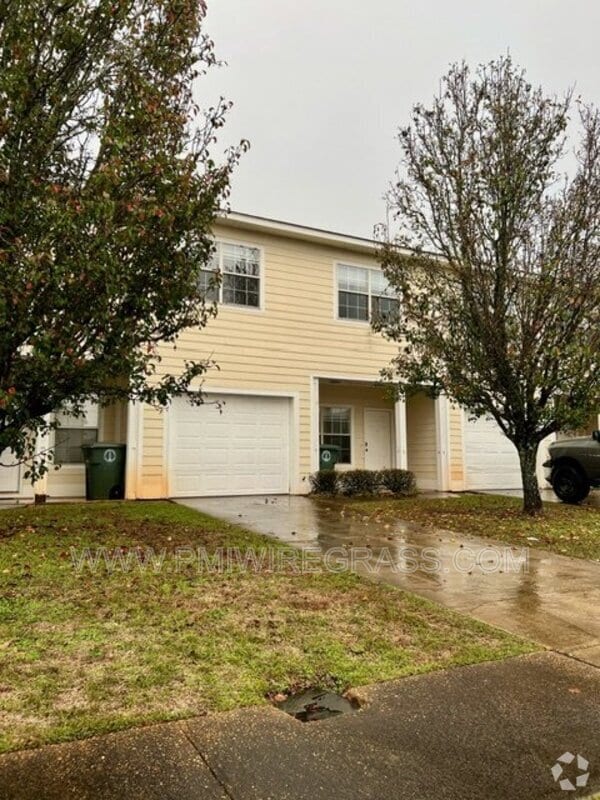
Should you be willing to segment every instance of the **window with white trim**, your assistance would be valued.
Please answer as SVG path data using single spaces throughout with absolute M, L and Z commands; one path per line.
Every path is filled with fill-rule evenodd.
M 199 274 L 199 287 L 204 294 L 207 301 L 211 302 L 215 301 L 227 305 L 260 308 L 260 282 L 261 278 L 260 257 L 260 250 L 255 247 L 217 242 L 211 262 Z
M 59 426 L 54 432 L 54 464 L 82 464 L 84 460 L 82 446 L 96 443 L 98 439 L 98 406 L 91 404 L 86 404 L 85 412 L 83 416 L 76 417 L 66 412 L 57 413 L 56 418 Z
M 382 320 L 386 321 L 398 315 L 399 301 L 381 270 L 338 264 L 337 269 L 337 297 L 338 319 L 364 321 Z
M 340 458 L 338 463 L 343 464 L 351 464 L 352 458 L 351 435 L 352 419 L 351 407 L 340 407 L 328 406 L 320 408 L 320 445 L 340 446 Z

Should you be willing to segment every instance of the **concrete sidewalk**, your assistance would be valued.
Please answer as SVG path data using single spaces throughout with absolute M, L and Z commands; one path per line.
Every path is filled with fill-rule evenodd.
M 503 542 L 441 530 L 431 530 L 400 520 L 390 525 L 364 517 L 342 516 L 338 507 L 326 501 L 297 496 L 186 499 L 178 502 L 297 546 L 323 553 L 348 552 L 353 548 L 369 548 L 368 563 L 360 562 L 358 571 L 366 577 L 394 585 L 501 628 L 600 667 L 600 564 L 555 554 L 532 546 L 526 548 L 527 562 L 518 568 L 512 568 L 510 556 L 519 552 Z M 485 568 L 485 561 L 506 556 L 507 564 L 491 570 Z M 426 570 L 432 551 L 440 561 L 440 568 L 434 572 Z M 416 555 L 407 566 L 406 549 Z M 386 563 L 380 564 L 381 553 L 386 553 Z M 471 558 L 472 568 L 461 568 Z M 419 569 L 410 568 L 415 562 Z
M 478 665 L 390 682 L 361 690 L 368 704 L 357 713 L 304 725 L 272 707 L 248 709 L 181 722 L 158 725 L 83 741 L 0 757 L 0 800 L 307 800 L 559 800 L 564 797 L 588 797 L 600 788 L 600 670 L 552 652 Z M 588 785 L 570 793 L 560 790 L 550 770 L 565 750 L 589 760 Z M 563 773 L 574 781 L 579 773 L 572 766 Z

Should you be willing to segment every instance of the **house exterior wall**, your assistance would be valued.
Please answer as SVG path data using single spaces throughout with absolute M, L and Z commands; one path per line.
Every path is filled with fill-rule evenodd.
M 220 241 L 258 247 L 261 252 L 261 284 L 262 306 L 259 310 L 220 305 L 218 314 L 203 330 L 187 330 L 181 335 L 176 349 L 164 347 L 161 353 L 163 370 L 178 372 L 185 359 L 211 358 L 220 368 L 208 370 L 203 386 L 205 391 L 251 391 L 287 394 L 297 398 L 297 462 L 291 489 L 295 494 L 308 491 L 308 476 L 315 467 L 318 416 L 314 394 L 315 378 L 338 378 L 347 381 L 378 381 L 381 369 L 388 364 L 398 347 L 370 329 L 369 323 L 336 319 L 337 305 L 336 266 L 338 262 L 368 268 L 378 268 L 373 246 L 362 249 L 335 243 L 309 241 L 263 229 L 245 229 L 230 220 L 215 226 L 215 238 Z M 168 496 L 168 412 L 146 407 L 141 410 L 141 445 L 138 449 L 136 486 L 130 486 L 129 495 L 148 498 Z M 324 385 L 321 380 L 319 405 L 337 398 L 342 402 L 362 408 L 365 401 L 357 394 L 367 389 Z M 461 414 L 454 409 L 450 416 L 454 440 L 460 440 Z M 374 389 L 369 400 L 373 407 L 394 407 Z M 452 453 L 454 475 L 461 475 L 462 452 Z M 363 423 L 362 414 L 357 414 L 354 432 L 358 442 Z M 364 453 L 357 454 L 357 467 L 364 463 Z
M 100 410 L 100 419 L 99 440 L 103 442 L 122 443 L 126 443 L 127 425 L 127 403 L 118 401 Z
M 395 348 L 372 331 L 367 323 L 335 321 L 335 263 L 339 260 L 368 267 L 376 267 L 374 255 L 354 253 L 316 243 L 302 242 L 258 231 L 243 231 L 219 225 L 214 232 L 218 240 L 256 246 L 261 249 L 261 287 L 263 306 L 261 310 L 220 306 L 218 316 L 201 331 L 189 330 L 182 334 L 176 350 L 162 350 L 164 369 L 177 371 L 185 359 L 204 357 L 215 359 L 220 368 L 209 372 L 204 383 L 205 390 L 255 390 L 298 394 L 299 400 L 299 421 L 298 484 L 292 491 L 304 492 L 311 469 L 312 432 L 311 375 L 370 377 L 377 381 L 380 369 L 388 362 Z M 137 496 L 152 497 L 165 495 L 168 483 L 165 473 L 165 432 L 168 414 L 145 408 L 144 415 L 140 483 Z
M 292 492 L 301 493 L 308 490 L 308 476 L 314 468 L 318 418 L 314 411 L 314 377 L 378 381 L 381 368 L 387 366 L 397 347 L 370 329 L 369 323 L 336 319 L 337 299 L 336 266 L 338 262 L 377 269 L 375 251 L 363 252 L 337 244 L 299 240 L 286 235 L 259 230 L 244 230 L 229 222 L 214 228 L 217 240 L 259 247 L 261 251 L 261 280 L 262 308 L 258 310 L 219 305 L 219 314 L 203 330 L 186 330 L 181 336 L 176 349 L 162 349 L 163 369 L 177 371 L 185 359 L 203 357 L 213 359 L 220 367 L 208 371 L 204 384 L 205 391 L 236 390 L 293 394 L 297 399 L 297 467 Z M 142 411 L 142 439 L 135 497 L 165 497 L 168 493 L 167 459 L 168 413 L 145 407 Z M 321 385 L 319 391 L 331 392 L 334 388 Z
M 415 473 L 418 486 L 423 489 L 438 489 L 437 440 L 435 406 L 435 400 L 422 392 L 407 397 L 406 405 L 407 451 L 407 463 L 408 469 Z

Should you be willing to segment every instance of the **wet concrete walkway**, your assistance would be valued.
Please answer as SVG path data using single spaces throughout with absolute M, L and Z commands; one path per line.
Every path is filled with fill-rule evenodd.
M 598 701 L 600 694 L 600 670 L 554 653 L 539 654 L 409 677 L 358 690 L 367 703 L 359 712 L 305 724 L 269 706 L 211 715 L 183 722 L 168 723 L 65 744 L 0 756 L 0 799 L 5 800 L 507 800 L 558 800 L 562 797 L 590 797 L 600 789 L 600 749 Z M 563 792 L 553 776 L 552 767 L 565 752 L 578 754 L 590 764 L 578 790 Z M 574 762 L 560 777 L 574 783 L 583 771 Z
M 359 516 L 343 515 L 335 504 L 294 496 L 190 499 L 179 501 L 188 506 L 300 547 L 324 554 L 332 569 L 351 568 L 369 578 L 392 584 L 591 664 L 600 668 L 600 564 L 558 555 L 531 547 L 521 550 L 493 540 L 461 535 L 447 531 L 431 531 L 414 524 L 400 521 L 390 524 Z

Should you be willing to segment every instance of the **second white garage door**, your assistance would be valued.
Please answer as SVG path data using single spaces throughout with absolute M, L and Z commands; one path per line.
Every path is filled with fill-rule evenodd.
M 182 398 L 175 399 L 169 417 L 171 495 L 176 496 L 212 496 L 289 493 L 290 431 L 290 398 L 235 395 L 207 395 L 208 402 L 201 406 L 192 406 Z
M 483 417 L 472 422 L 465 414 L 464 429 L 466 472 L 466 489 L 476 490 L 515 489 L 521 488 L 521 479 L 518 455 L 514 446 L 504 435 L 494 419 L 490 417 Z

